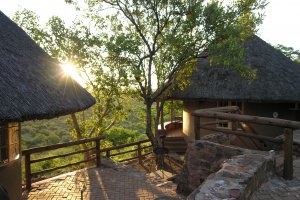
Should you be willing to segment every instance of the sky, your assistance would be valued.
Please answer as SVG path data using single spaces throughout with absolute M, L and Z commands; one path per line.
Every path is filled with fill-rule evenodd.
M 265 18 L 263 24 L 259 28 L 257 35 L 266 41 L 274 45 L 281 44 L 290 47 L 292 47 L 297 50 L 300 50 L 300 0 L 268 0 L 269 3 L 265 10 Z M 40 16 L 41 21 L 46 21 L 50 16 L 56 15 L 62 18 L 67 22 L 71 22 L 75 15 L 75 8 L 71 5 L 66 5 L 63 0 L 0 0 L 0 10 L 8 16 L 12 16 L 16 11 L 21 9 L 26 8 L 35 12 Z

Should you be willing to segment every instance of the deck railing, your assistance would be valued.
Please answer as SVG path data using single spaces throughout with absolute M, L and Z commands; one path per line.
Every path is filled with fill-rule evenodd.
M 152 145 L 142 146 L 142 144 L 148 143 L 151 141 L 147 139 L 148 140 L 144 140 L 127 144 L 117 146 L 113 147 L 105 148 L 99 151 L 104 152 L 105 152 L 105 156 L 108 158 L 109 158 L 125 154 L 133 152 L 136 152 L 136 156 L 125 159 L 119 160 L 117 161 L 122 162 L 133 160 L 136 159 L 140 160 L 139 161 L 140 164 L 142 161 L 143 156 L 145 156 L 153 152 L 151 151 L 145 152 L 143 155 L 143 150 L 147 149 L 152 148 Z M 112 153 L 112 151 L 119 150 L 123 149 L 127 147 L 133 147 L 131 146 L 136 146 L 136 149 L 130 150 L 114 153 Z
M 283 177 L 286 179 L 291 180 L 293 177 L 293 131 L 299 129 L 300 129 L 300 122 L 281 119 L 245 115 L 241 115 L 239 107 L 235 106 L 227 106 L 229 107 L 224 107 L 205 109 L 201 109 L 193 111 L 194 121 L 195 139 L 200 139 L 200 129 L 204 129 L 213 131 L 222 132 L 226 134 L 230 134 L 235 135 L 239 137 L 246 137 L 252 139 L 256 139 L 281 144 L 283 145 L 284 157 L 284 162 Z M 241 122 L 246 123 L 257 124 L 271 126 L 284 127 L 284 139 L 278 138 L 274 138 L 261 135 L 257 135 L 257 133 L 244 133 L 238 130 L 238 126 Z M 219 123 L 218 121 L 207 123 L 201 123 L 200 119 L 201 117 L 218 119 L 222 120 L 226 120 L 232 124 L 231 130 L 222 128 L 218 128 L 209 126 Z
M 101 153 L 108 158 L 129 153 L 136 152 L 135 156 L 125 159 L 119 161 L 119 162 L 130 161 L 128 160 L 138 159 L 141 164 L 143 156 L 151 153 L 153 151 L 149 152 L 143 153 L 143 150 L 148 149 L 152 147 L 151 145 L 143 146 L 142 144 L 150 142 L 149 140 L 145 140 L 131 143 L 118 146 L 100 149 L 100 141 L 104 137 L 97 137 L 95 138 L 84 139 L 72 142 L 63 143 L 52 145 L 34 148 L 23 150 L 21 155 L 25 157 L 25 184 L 26 190 L 30 190 L 32 183 L 32 177 L 42 174 L 45 174 L 57 170 L 77 165 L 84 163 L 88 163 L 94 161 L 96 166 L 99 167 L 101 163 Z M 32 172 L 31 168 L 31 164 L 64 157 L 73 155 L 86 153 L 87 152 L 92 152 L 96 156 L 90 156 L 89 158 L 76 162 L 48 169 L 42 170 L 43 171 Z M 45 157 L 37 159 L 32 159 L 30 155 L 40 153 L 73 146 L 77 146 L 88 143 L 92 143 L 92 147 L 87 149 L 79 150 L 72 152 L 58 155 Z M 137 146 L 137 148 L 132 150 L 125 151 L 114 153 L 111 152 L 115 150 L 120 150 L 129 147 L 133 146 Z

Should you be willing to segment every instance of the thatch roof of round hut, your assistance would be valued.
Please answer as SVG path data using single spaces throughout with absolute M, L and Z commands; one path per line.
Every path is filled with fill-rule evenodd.
M 83 110 L 91 106 L 95 103 L 95 99 L 83 88 L 75 81 L 69 77 L 64 76 L 58 61 L 52 58 L 43 50 L 18 26 L 0 11 L 0 122 L 17 121 L 51 118 L 72 113 Z
M 170 98 L 177 99 L 212 100 L 227 100 L 238 101 L 261 102 L 300 102 L 300 66 L 282 54 L 281 52 L 270 45 L 257 36 L 253 36 L 253 38 L 245 43 L 245 60 L 251 69 L 257 69 L 256 77 L 251 84 L 236 71 L 228 67 L 210 66 L 209 55 L 205 56 L 199 60 L 197 70 L 190 78 L 191 84 L 182 91 L 176 90 Z

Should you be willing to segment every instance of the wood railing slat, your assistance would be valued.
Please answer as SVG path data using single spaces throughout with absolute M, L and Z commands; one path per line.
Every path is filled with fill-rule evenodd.
M 115 147 L 111 147 L 105 148 L 100 150 L 100 152 L 104 152 L 108 151 L 117 150 L 122 148 L 131 146 L 136 145 L 140 144 L 138 143 L 143 143 L 150 142 L 150 140 L 148 139 L 146 140 L 144 140 L 140 141 L 127 144 L 121 145 Z
M 93 150 L 95 150 L 95 148 L 94 147 L 84 150 L 77 151 L 69 153 L 59 155 L 55 156 L 51 156 L 39 159 L 31 160 L 30 163 L 42 162 L 43 161 L 54 159 L 62 157 L 64 157 L 77 154 L 87 152 Z
M 273 138 L 265 136 L 256 135 L 243 133 L 244 132 L 234 131 L 233 131 L 226 129 L 217 128 L 205 126 L 200 126 L 200 128 L 214 131 L 222 132 L 228 134 L 232 134 L 245 137 L 258 139 L 263 140 L 270 141 L 275 143 L 279 143 L 282 144 L 283 142 L 283 140 L 279 138 Z
M 134 152 L 138 151 L 136 150 L 138 149 L 134 149 L 132 150 L 125 151 L 123 152 L 114 153 L 112 154 L 111 152 L 110 157 L 111 157 L 124 154 Z
M 63 143 L 62 143 L 51 145 L 40 147 L 28 149 L 22 151 L 22 153 L 23 155 L 28 154 L 37 153 L 45 151 L 53 150 L 61 148 L 63 148 L 67 147 L 81 144 L 85 143 L 92 142 L 103 139 L 105 137 L 98 137 L 94 138 L 84 139 L 80 140 L 71 142 Z
M 145 147 L 140 147 L 143 143 L 151 142 L 149 139 L 131 143 L 122 145 L 116 147 L 112 147 L 103 149 L 100 149 L 100 141 L 104 137 L 97 137 L 95 138 L 83 139 L 81 140 L 70 142 L 51 145 L 23 150 L 22 154 L 25 158 L 25 167 L 26 185 L 26 189 L 30 191 L 32 179 L 31 181 L 32 176 L 36 176 L 42 174 L 51 172 L 60 169 L 66 168 L 71 166 L 96 160 L 96 166 L 99 167 L 101 163 L 100 153 L 105 151 L 107 156 L 114 156 L 138 151 L 138 149 L 142 150 L 153 146 L 149 145 Z M 92 158 L 81 161 L 60 166 L 32 173 L 31 170 L 31 164 L 54 159 L 86 152 L 95 150 L 96 156 Z M 36 153 L 40 153 L 45 151 L 49 151 L 58 149 L 87 143 L 94 142 L 95 146 L 90 148 L 63 154 L 59 155 L 51 156 L 45 158 L 41 158 L 33 160 L 30 160 L 31 154 Z M 111 150 L 118 150 L 127 147 L 131 146 L 138 146 L 138 148 L 133 150 L 127 151 L 111 154 Z M 123 162 L 128 160 L 132 160 L 150 154 L 148 153 L 142 155 L 142 153 L 138 153 L 138 156 L 123 160 L 121 161 Z
M 243 115 L 230 113 L 226 113 L 214 111 L 210 111 L 204 110 L 206 111 L 201 110 L 197 110 L 193 112 L 192 111 L 192 115 L 196 117 L 204 117 L 220 119 L 224 119 L 236 121 L 248 122 L 253 123 L 266 125 L 283 127 L 295 129 L 300 129 L 300 122 L 288 120 L 272 118 L 263 117 L 255 116 Z
M 81 164 L 82 163 L 86 163 L 91 161 L 95 161 L 95 158 L 90 158 L 92 159 L 88 159 L 81 161 L 73 163 L 72 163 L 65 165 L 53 168 L 41 171 L 36 172 L 31 174 L 31 176 L 35 176 L 41 174 L 46 173 L 60 169 L 69 167 L 75 165 Z

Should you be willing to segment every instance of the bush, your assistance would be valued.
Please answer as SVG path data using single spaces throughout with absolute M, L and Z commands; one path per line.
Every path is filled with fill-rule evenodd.
M 113 145 L 116 146 L 133 142 L 138 141 L 140 134 L 138 131 L 135 131 L 121 127 L 112 127 L 105 135 L 105 139 L 111 142 L 112 142 Z

